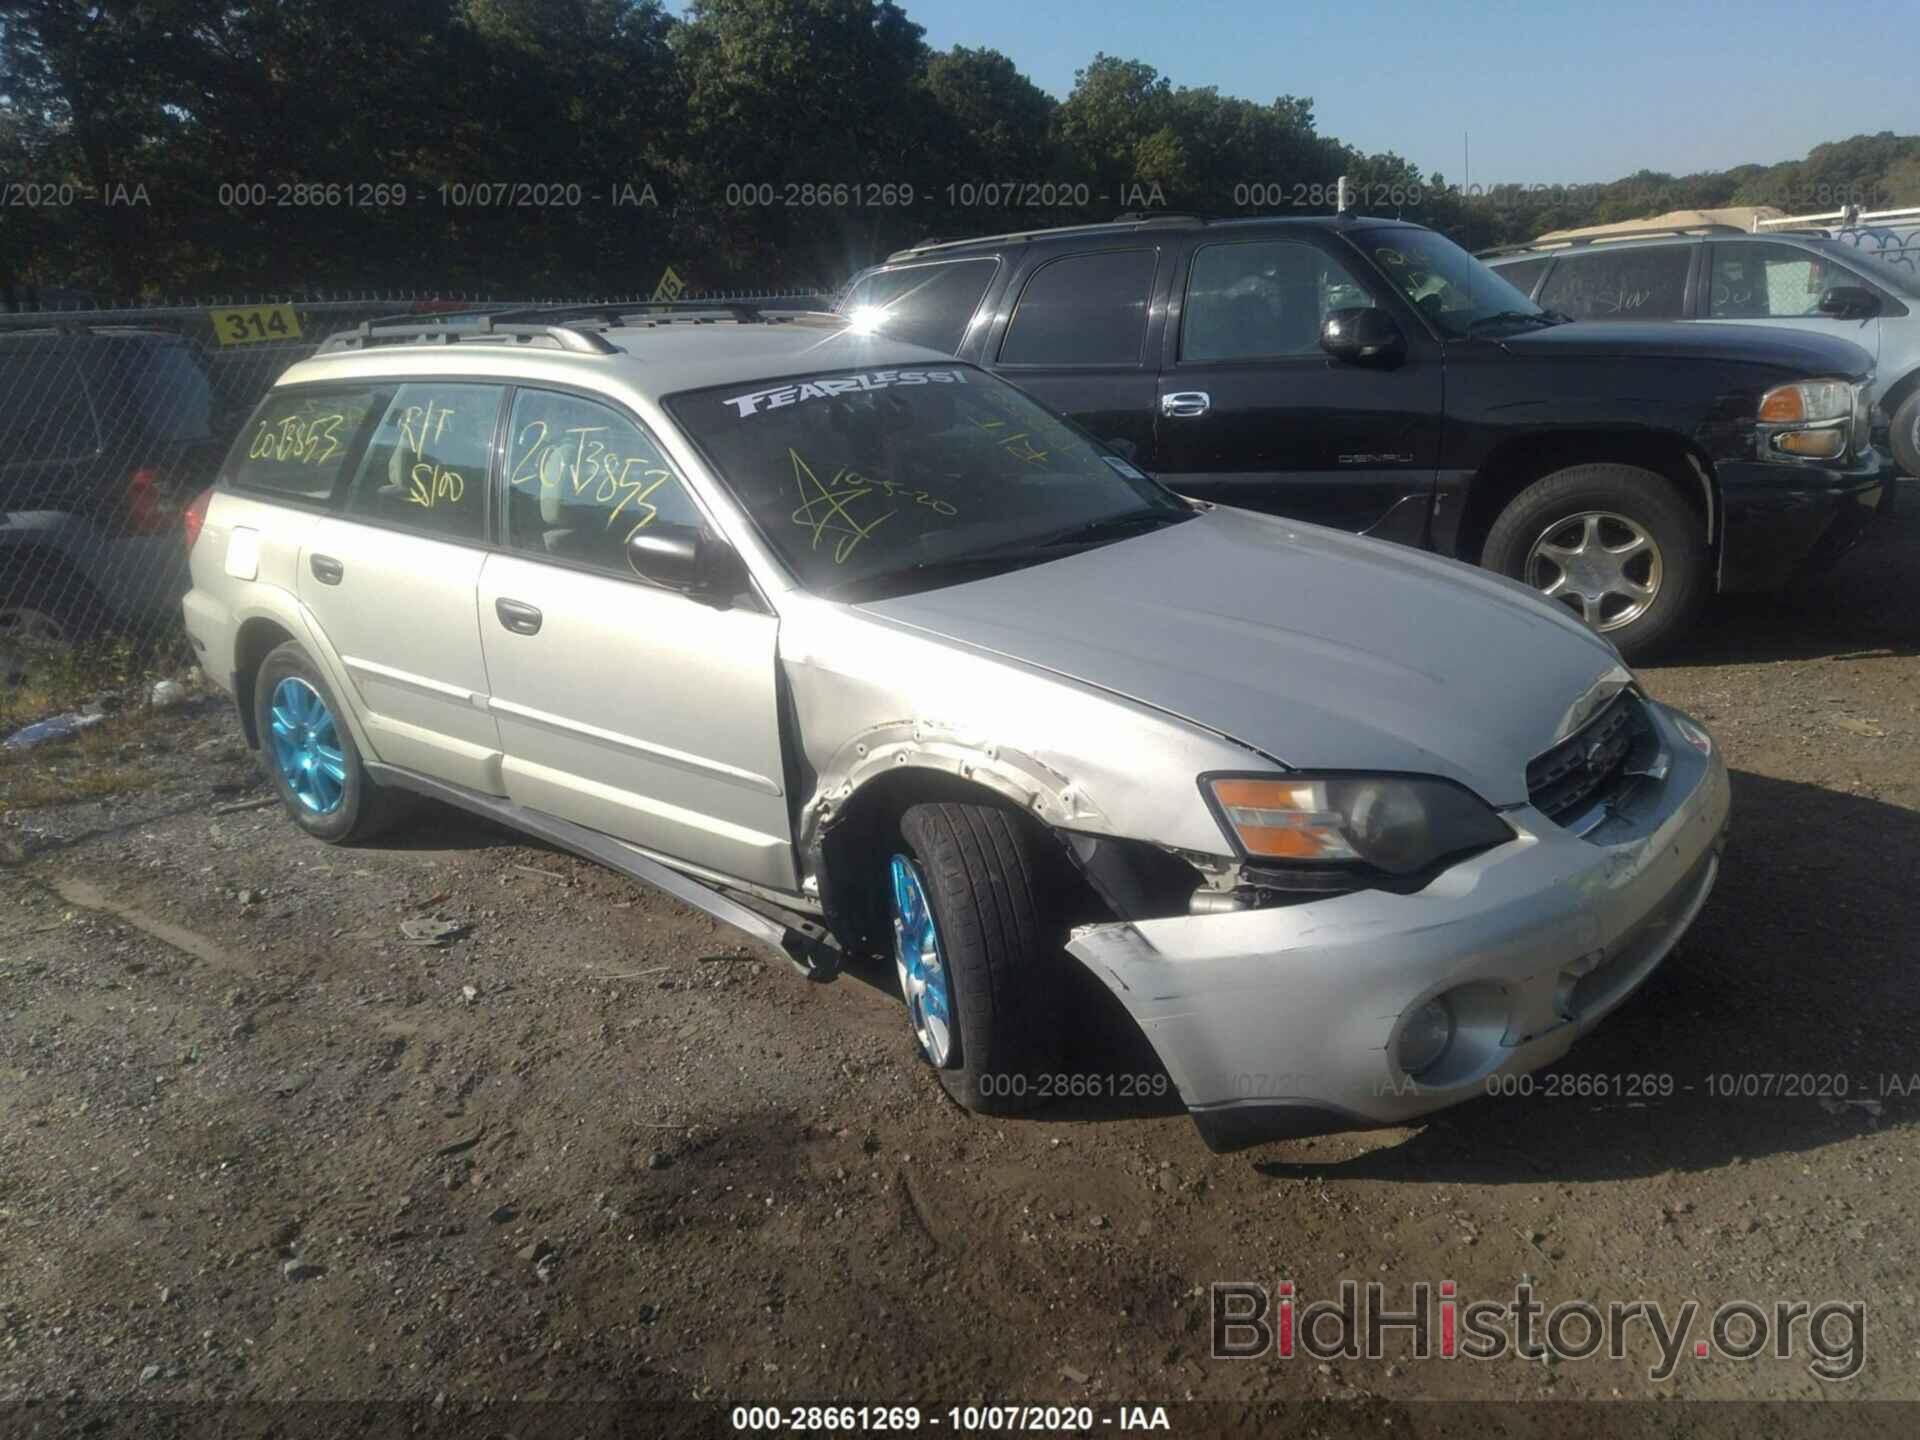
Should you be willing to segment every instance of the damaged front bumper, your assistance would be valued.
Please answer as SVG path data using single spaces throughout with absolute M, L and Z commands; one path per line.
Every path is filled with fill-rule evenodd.
M 1274 1139 L 1399 1123 L 1486 1092 L 1489 1080 L 1549 1065 L 1645 980 L 1691 923 L 1715 883 L 1729 807 L 1729 779 L 1719 748 L 1675 712 L 1650 700 L 1644 706 L 1660 750 L 1660 764 L 1581 836 L 1525 806 L 1504 813 L 1520 838 L 1455 866 L 1413 895 L 1363 891 L 1294 906 L 1087 926 L 1075 932 L 1067 948 L 1107 985 L 1153 1045 L 1210 1148 L 1220 1152 Z M 1438 998 L 1453 1021 L 1447 1047 L 1413 1079 L 1399 1066 L 1404 1031 Z

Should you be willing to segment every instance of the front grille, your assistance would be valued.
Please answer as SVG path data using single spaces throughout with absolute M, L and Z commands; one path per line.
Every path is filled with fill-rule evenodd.
M 1623 690 L 1581 729 L 1531 762 L 1526 773 L 1532 806 L 1558 824 L 1572 819 L 1604 800 L 1621 784 L 1629 755 L 1645 723 L 1638 697 L 1630 690 Z

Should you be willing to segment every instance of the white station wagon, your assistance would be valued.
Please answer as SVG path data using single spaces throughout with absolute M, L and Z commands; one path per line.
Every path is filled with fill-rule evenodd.
M 331 843 L 366 837 L 421 794 L 474 811 L 658 885 L 827 975 L 844 954 L 892 954 L 914 1042 L 954 1096 L 978 1110 L 1018 1110 L 1055 1091 L 1076 987 L 1090 976 L 1133 1018 L 1213 1147 L 1408 1119 L 1552 1061 L 1650 975 L 1706 901 L 1718 868 L 1730 793 L 1722 757 L 1701 726 L 1643 695 L 1609 643 L 1519 584 L 1400 547 L 1179 498 L 1011 386 L 965 363 L 857 332 L 840 319 L 741 312 L 564 314 L 359 330 L 286 372 L 195 509 L 186 623 L 208 673 L 225 681 L 295 824 Z

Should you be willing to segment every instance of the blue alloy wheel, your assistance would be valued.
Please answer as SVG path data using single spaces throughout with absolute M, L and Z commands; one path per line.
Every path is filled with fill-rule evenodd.
M 313 686 L 299 677 L 284 678 L 273 692 L 270 723 L 272 751 L 277 768 L 304 809 L 313 814 L 324 815 L 334 812 L 344 800 L 346 775 L 345 758 L 331 710 Z
M 936 1067 L 945 1068 L 953 1056 L 953 1015 L 948 974 L 942 958 L 938 935 L 918 866 L 907 856 L 896 854 L 891 859 L 892 906 L 897 968 L 915 1036 L 925 1054 Z

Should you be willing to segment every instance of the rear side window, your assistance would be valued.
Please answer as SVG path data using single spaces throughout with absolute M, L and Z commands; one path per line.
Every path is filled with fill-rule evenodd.
M 367 425 L 383 411 L 393 386 L 323 389 L 294 388 L 270 394 L 236 441 L 224 473 L 227 482 L 237 488 L 319 504 L 328 502 Z
M 125 360 L 126 401 L 144 420 L 144 432 L 154 440 L 187 442 L 211 438 L 214 399 L 209 380 L 196 355 L 185 345 L 165 344 L 138 348 Z
M 485 533 L 486 497 L 493 443 L 504 387 L 489 385 L 427 382 L 398 385 L 366 444 L 347 495 L 346 513 L 353 517 L 425 530 L 451 540 L 481 540 Z
M 956 351 L 999 263 L 993 258 L 976 258 L 871 272 L 855 282 L 841 308 L 843 314 L 894 339 L 952 353 Z
M 998 357 L 1002 364 L 1067 365 L 1137 365 L 1140 360 L 1157 257 L 1153 249 L 1092 252 L 1048 262 L 1026 282 Z
M 1658 246 L 1627 249 L 1598 249 L 1586 254 L 1564 254 L 1536 300 L 1542 307 L 1559 311 L 1575 319 L 1622 320 L 1679 319 L 1683 314 L 1685 285 L 1693 247 Z
M 0 346 L 0 466 L 46 464 L 90 458 L 102 444 L 79 346 L 28 343 Z
M 1551 256 L 1493 264 L 1489 267 L 1524 294 L 1531 295 L 1535 283 L 1551 261 Z

